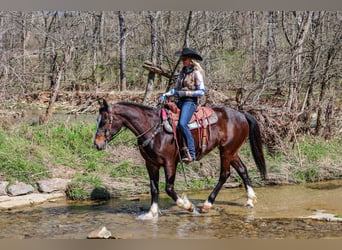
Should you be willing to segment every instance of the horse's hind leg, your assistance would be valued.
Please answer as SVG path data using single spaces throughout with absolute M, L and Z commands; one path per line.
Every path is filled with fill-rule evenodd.
M 221 167 L 219 180 L 217 184 L 214 189 L 208 197 L 208 198 L 204 203 L 202 210 L 202 212 L 208 212 L 212 206 L 217 196 L 223 185 L 226 181 L 230 175 L 230 164 L 232 157 L 232 156 L 231 152 L 227 151 L 228 150 L 221 149 L 220 153 L 221 163 Z
M 252 187 L 251 181 L 248 175 L 247 169 L 246 167 L 241 160 L 238 155 L 236 155 L 231 162 L 232 165 L 242 179 L 246 190 L 247 192 L 248 199 L 247 200 L 246 207 L 254 207 L 254 203 L 256 203 L 256 195 Z

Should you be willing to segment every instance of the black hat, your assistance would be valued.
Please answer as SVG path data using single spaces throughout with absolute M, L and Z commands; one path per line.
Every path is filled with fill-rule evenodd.
M 182 49 L 184 50 L 175 52 L 174 56 L 187 57 L 191 58 L 201 61 L 203 60 L 201 56 L 199 55 L 195 49 L 191 48 L 184 48 Z

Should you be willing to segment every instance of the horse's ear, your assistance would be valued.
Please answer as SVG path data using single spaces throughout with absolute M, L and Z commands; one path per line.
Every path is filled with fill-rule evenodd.
M 102 98 L 98 99 L 98 101 L 100 106 L 100 110 L 108 112 L 112 112 L 112 106 L 108 104 L 106 100 L 103 98 Z
M 109 110 L 108 109 L 108 104 L 105 99 L 101 98 L 99 98 L 98 101 L 99 104 L 101 109 Z

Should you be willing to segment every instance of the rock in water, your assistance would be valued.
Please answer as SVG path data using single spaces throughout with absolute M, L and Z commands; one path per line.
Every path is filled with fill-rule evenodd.
M 8 182 L 0 182 L 0 196 L 7 195 L 6 188 L 8 184 Z
M 37 182 L 38 188 L 38 189 L 40 192 L 49 193 L 56 191 L 64 191 L 66 188 L 69 181 L 69 180 L 57 178 L 55 178 L 53 179 L 41 180 Z
M 27 194 L 33 192 L 34 190 L 33 186 L 22 182 L 18 182 L 18 183 L 11 185 L 8 188 L 8 194 L 11 196 L 17 196 Z
M 111 232 L 106 229 L 106 227 L 103 227 L 99 229 L 91 232 L 88 236 L 87 238 L 90 239 L 108 239 L 112 236 Z

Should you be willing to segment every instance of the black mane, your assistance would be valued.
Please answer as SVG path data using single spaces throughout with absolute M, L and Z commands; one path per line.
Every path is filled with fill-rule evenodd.
M 143 105 L 143 104 L 133 102 L 129 102 L 121 101 L 123 102 L 119 102 L 115 104 L 126 105 L 131 106 L 135 106 L 150 110 L 155 111 L 156 109 L 155 107 Z

